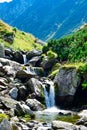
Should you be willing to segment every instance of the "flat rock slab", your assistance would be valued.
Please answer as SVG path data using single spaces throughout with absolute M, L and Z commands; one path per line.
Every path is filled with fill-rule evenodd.
M 15 107 L 18 102 L 18 101 L 15 100 L 7 97 L 4 97 L 0 96 L 0 101 L 6 108 L 10 109 L 15 108 Z

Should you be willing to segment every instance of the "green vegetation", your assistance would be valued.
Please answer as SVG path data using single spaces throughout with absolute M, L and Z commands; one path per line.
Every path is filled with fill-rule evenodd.
M 2 21 L 0 21 L 0 42 L 4 44 L 4 46 L 11 48 L 13 48 L 15 50 L 31 50 L 35 48 L 36 49 L 40 49 L 43 47 L 39 44 L 35 43 L 36 38 L 32 35 L 18 30 L 18 29 L 14 27 L 14 28 L 6 24 Z M 14 35 L 14 38 L 12 44 L 10 44 L 10 41 L 6 42 L 8 41 L 4 40 L 3 36 L 7 37 L 12 35 L 13 35 Z
M 87 88 L 87 81 L 84 81 L 82 84 L 82 86 L 83 90 Z
M 1 123 L 3 119 L 8 119 L 8 116 L 4 113 L 2 114 L 0 114 L 0 121 Z
M 70 116 L 57 116 L 56 120 L 58 120 L 68 122 L 75 124 L 80 117 L 77 115 L 74 115 Z
M 51 50 L 50 49 L 47 53 L 48 58 L 49 60 L 52 59 L 57 58 L 57 54 Z
M 57 40 L 53 39 L 55 40 L 50 40 L 47 45 L 46 44 L 43 48 L 43 52 L 46 52 L 50 50 L 51 47 L 52 51 L 57 53 L 58 55 L 58 60 L 61 61 L 69 61 L 73 62 L 80 61 L 85 61 L 87 57 L 87 26 L 84 26 L 83 28 L 70 35 L 69 35 Z
M 27 114 L 20 117 L 21 118 L 23 119 L 27 122 L 31 120 L 31 119 L 35 119 L 35 115 L 34 114 L 32 115 Z

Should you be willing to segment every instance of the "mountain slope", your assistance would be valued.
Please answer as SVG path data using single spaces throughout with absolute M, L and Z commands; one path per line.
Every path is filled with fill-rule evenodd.
M 38 47 L 40 50 L 41 46 L 42 45 L 35 43 L 36 39 L 33 35 L 20 31 L 16 28 L 14 28 L 8 25 L 2 21 L 0 21 L 0 43 L 2 43 L 7 47 L 13 48 L 15 50 L 31 50 L 35 48 L 37 49 Z
M 77 31 L 72 34 L 66 36 L 59 39 L 53 40 L 53 39 L 48 42 L 48 44 L 43 47 L 43 52 L 46 52 L 50 50 L 50 49 L 54 52 L 56 52 L 58 56 L 58 60 L 61 61 L 76 62 L 81 61 L 79 62 L 86 61 L 87 61 L 87 24 L 86 24 L 82 26 L 81 27 L 78 31 Z
M 6 5 L 7 10 L 9 7 L 9 10 L 8 14 L 4 13 L 6 14 L 5 18 L 3 15 L 3 13 L 2 13 L 1 18 L 5 20 L 12 25 L 13 25 L 24 31 L 32 33 L 37 37 L 38 37 L 41 39 L 48 40 L 46 39 L 53 38 L 58 38 L 62 36 L 70 33 L 81 25 L 85 22 L 87 21 L 87 15 L 86 11 L 87 7 L 87 1 L 85 0 L 60 0 L 31 0 L 22 0 L 24 1 L 20 0 L 18 1 L 16 0 L 12 0 L 14 1 Z M 9 15 L 11 14 L 10 10 L 12 13 L 13 15 L 14 16 Z M 12 6 L 13 7 L 13 12 L 12 10 Z M 4 4 L 4 8 L 5 10 L 5 6 Z M 0 8 L 1 9 L 2 9 L 1 5 Z M 0 10 L 2 12 L 4 11 L 2 10 Z M 14 5 L 14 8 L 13 6 Z

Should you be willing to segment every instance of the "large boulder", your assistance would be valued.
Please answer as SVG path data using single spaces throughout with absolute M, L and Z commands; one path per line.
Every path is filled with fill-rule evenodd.
M 7 119 L 5 119 L 1 122 L 0 126 L 0 130 L 12 130 L 12 127 L 10 123 Z
M 18 117 L 19 116 L 26 114 L 28 114 L 32 116 L 33 115 L 34 115 L 33 111 L 31 111 L 30 107 L 22 103 L 18 103 L 16 104 L 15 113 Z
M 5 48 L 5 57 L 8 59 L 13 60 L 13 50 L 9 48 Z
M 26 102 L 28 106 L 29 106 L 31 110 L 35 111 L 39 111 L 40 109 L 40 111 L 44 109 L 45 108 L 44 105 L 43 105 L 38 101 L 35 99 L 27 99 Z
M 8 79 L 11 75 L 11 77 L 15 77 L 16 72 L 22 68 L 20 64 L 16 62 L 3 58 L 0 58 L 0 65 L 1 63 L 0 70 L 0 76 L 8 76 Z
M 3 40 L 11 44 L 13 43 L 14 39 L 15 36 L 13 32 L 9 33 L 5 33 L 3 36 Z
M 24 80 L 37 76 L 43 76 L 43 69 L 40 67 L 34 67 L 28 66 L 30 67 L 25 67 L 24 71 L 23 69 L 18 71 L 17 70 L 16 77 L 19 79 Z
M 37 57 L 33 57 L 31 60 L 30 59 L 28 63 L 32 65 L 33 66 L 40 66 L 41 58 L 42 60 L 41 56 L 35 56 Z
M 78 75 L 77 71 L 75 67 L 64 67 L 60 68 L 60 69 L 58 73 L 55 77 L 54 82 L 58 87 L 57 91 L 58 90 L 58 92 L 56 92 L 56 94 L 58 97 L 57 101 L 58 100 L 60 100 L 61 105 L 70 105 L 70 103 L 72 103 L 74 96 L 80 83 L 80 79 Z
M 41 83 L 38 79 L 34 78 L 32 78 L 28 80 L 26 84 L 26 86 L 30 94 L 34 93 L 35 98 L 39 99 L 37 100 L 42 100 L 44 97 L 44 90 Z
M 0 46 L 0 57 L 3 58 L 5 57 L 5 54 L 4 47 L 1 43 Z
M 18 94 L 18 89 L 15 87 L 10 90 L 9 94 L 11 97 L 12 98 L 16 100 L 17 100 Z
M 74 125 L 71 123 L 66 122 L 62 121 L 56 121 L 56 120 L 52 122 L 52 129 L 55 130 L 61 130 L 59 129 L 64 130 L 87 130 L 87 127 L 81 125 L 81 126 Z
M 29 52 L 28 52 L 26 56 L 27 59 L 29 60 L 34 57 L 39 56 L 43 53 L 41 51 L 33 50 Z
M 27 98 L 28 92 L 26 87 L 22 85 L 22 87 L 21 85 L 18 89 L 18 100 L 25 100 Z
M 41 66 L 46 70 L 50 70 L 54 64 L 55 64 L 56 60 L 55 58 L 51 59 L 47 59 L 49 58 L 46 59 L 41 62 Z
M 22 52 L 18 51 L 14 53 L 14 60 L 19 63 L 23 64 L 24 62 L 23 56 Z
M 16 104 L 19 102 L 15 100 L 8 97 L 6 97 L 0 96 L 0 102 L 3 106 L 3 109 L 14 109 L 16 105 Z

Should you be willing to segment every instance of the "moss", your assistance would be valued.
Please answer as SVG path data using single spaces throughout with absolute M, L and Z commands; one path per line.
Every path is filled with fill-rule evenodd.
M 59 69 L 58 69 L 54 71 L 49 75 L 50 78 L 53 79 L 59 71 Z
M 47 53 L 48 58 L 49 60 L 52 59 L 57 58 L 57 54 L 51 50 L 50 49 Z
M 59 116 L 55 119 L 58 120 L 68 122 L 75 124 L 76 123 L 78 119 L 79 119 L 81 118 L 77 115 L 73 115 L 71 116 Z
M 6 114 L 2 113 L 4 114 L 0 114 L 0 121 L 1 123 L 3 119 L 9 119 L 9 118 Z
M 49 76 L 52 80 L 54 78 L 59 71 L 59 69 L 61 65 L 60 63 L 56 63 L 52 68 L 49 74 Z
M 27 114 L 20 117 L 21 118 L 23 119 L 27 122 L 31 120 L 31 119 L 35 119 L 35 114 L 31 115 Z

